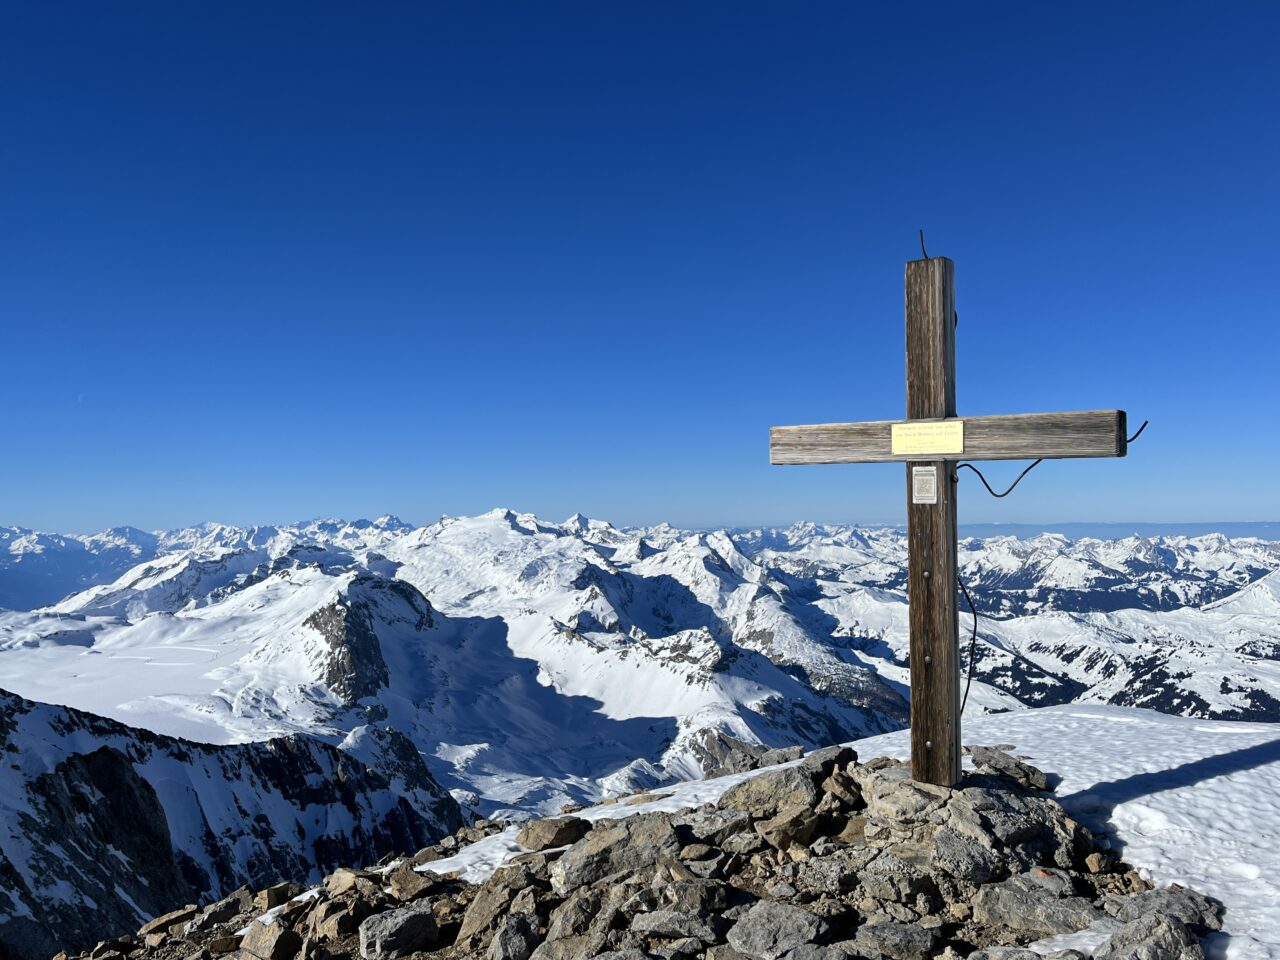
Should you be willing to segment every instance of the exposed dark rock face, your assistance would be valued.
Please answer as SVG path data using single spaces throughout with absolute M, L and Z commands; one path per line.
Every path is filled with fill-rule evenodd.
M 296 736 L 261 743 L 227 746 L 202 745 L 141 731 L 79 711 L 33 703 L 0 690 L 0 916 L 0 940 L 15 957 L 47 957 L 60 947 L 75 949 L 188 903 L 215 900 L 244 884 L 260 888 L 283 880 L 310 881 L 343 863 L 370 862 L 393 850 L 414 849 L 460 826 L 462 814 L 453 800 L 430 777 L 416 752 L 406 757 L 402 735 L 392 733 L 385 754 L 401 758 L 383 774 L 316 738 Z
M 430 865 L 504 827 L 483 821 L 407 858 L 369 871 L 339 870 L 316 889 L 283 904 L 271 918 L 256 919 L 269 900 L 247 895 L 157 921 L 143 931 L 100 946 L 88 960 L 206 960 L 239 949 L 240 960 L 389 960 L 417 955 L 453 960 L 938 960 L 1033 960 L 1025 945 L 1048 934 L 1071 933 L 1098 922 L 1110 937 L 1094 956 L 1154 960 L 1204 960 L 1197 936 L 1220 926 L 1220 905 L 1179 887 L 1155 890 L 1104 849 L 1044 791 L 1044 773 L 992 747 L 972 750 L 977 770 L 953 790 L 912 782 L 903 763 L 884 759 L 860 765 L 849 748 L 827 748 L 726 790 L 717 803 L 672 813 L 649 812 L 596 821 L 562 817 L 526 824 L 518 835 L 535 850 L 517 856 L 477 885 Z M 515 830 L 493 840 L 498 851 Z
M 77 896 L 75 902 L 48 898 L 44 910 L 32 916 L 21 916 L 23 893 L 32 887 L 14 871 L 11 882 L 0 883 L 0 908 L 12 919 L 2 927 L 5 939 L 15 946 L 29 945 L 48 955 L 60 944 L 89 944 L 108 931 L 127 929 L 141 915 L 154 916 L 195 898 L 195 892 L 184 875 L 173 848 L 164 811 L 151 784 L 139 776 L 121 750 L 105 746 L 86 754 L 74 754 L 30 782 L 31 812 L 21 814 L 15 828 L 28 838 L 54 838 L 50 848 L 38 852 L 28 863 L 38 881 L 55 877 L 74 878 Z M 146 866 L 145 873 L 121 869 L 122 861 Z M 97 910 L 86 911 L 83 900 L 95 903 Z
M 362 698 L 372 696 L 388 682 L 388 672 L 368 606 L 343 596 L 312 614 L 304 623 L 322 635 L 330 650 L 325 662 L 324 680 L 327 686 L 341 697 L 345 704 L 353 705 Z

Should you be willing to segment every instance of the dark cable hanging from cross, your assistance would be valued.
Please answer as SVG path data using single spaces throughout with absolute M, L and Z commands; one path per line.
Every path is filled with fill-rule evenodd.
M 967 660 L 967 677 L 962 698 L 960 712 L 964 712 L 974 674 L 978 619 L 975 605 L 964 581 L 957 568 L 957 580 L 972 616 L 972 628 Z M 952 483 L 959 483 L 959 468 L 967 468 L 973 471 L 993 497 L 1002 498 L 1009 495 L 1022 479 L 1034 468 L 1044 461 L 1040 457 L 1023 470 L 1010 486 L 1001 493 L 996 493 L 980 470 L 968 462 L 957 463 L 956 471 L 952 473 Z M 1138 439 L 1149 424 L 1149 420 L 1145 420 L 1134 434 L 1126 439 L 1126 446 Z

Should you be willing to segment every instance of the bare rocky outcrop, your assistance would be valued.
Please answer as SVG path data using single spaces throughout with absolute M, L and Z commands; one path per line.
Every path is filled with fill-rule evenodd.
M 84 960 L 208 960 L 239 949 L 237 960 L 391 960 L 417 956 L 454 960 L 824 960 L 1027 960 L 1029 942 L 1095 925 L 1110 937 L 1095 955 L 1113 960 L 1196 960 L 1203 956 L 1197 937 L 1219 926 L 1220 906 L 1195 892 L 1176 887 L 1155 890 L 1094 840 L 1042 787 L 1042 772 L 997 749 L 973 750 L 977 767 L 954 790 L 913 782 L 902 762 L 879 759 L 861 765 L 850 748 L 830 748 L 765 770 L 724 792 L 717 803 L 670 813 L 643 812 L 604 821 L 561 817 L 525 824 L 519 834 L 530 847 L 476 885 L 431 870 L 431 864 L 504 828 L 484 820 L 419 853 L 371 870 L 342 870 L 260 920 L 263 898 L 241 895 L 161 924 L 164 928 L 102 944 Z
M 35 703 L 0 690 L 0 834 L 0 942 L 11 957 L 34 960 L 64 949 L 81 949 L 150 918 L 168 914 L 171 922 L 144 931 L 138 943 L 168 938 L 175 909 L 222 898 L 242 885 L 268 888 L 277 882 L 314 880 L 343 863 L 418 846 L 456 828 L 463 820 L 457 804 L 429 775 L 419 754 L 395 731 L 368 733 L 369 753 L 382 771 L 315 737 L 293 736 L 255 744 L 216 746 L 157 735 L 76 710 Z
M 402 620 L 416 632 L 429 628 L 434 624 L 434 611 L 418 591 L 403 581 L 363 574 L 353 579 L 346 592 L 309 616 L 304 624 L 317 632 L 326 644 L 327 653 L 324 659 L 324 679 L 327 686 L 341 697 L 347 706 L 355 705 L 364 698 L 373 696 L 390 681 L 376 626 Z

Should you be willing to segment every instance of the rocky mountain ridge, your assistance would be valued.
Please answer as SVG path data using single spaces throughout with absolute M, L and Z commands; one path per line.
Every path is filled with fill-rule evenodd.
M 1089 945 L 1096 960 L 1200 960 L 1199 934 L 1220 928 L 1221 905 L 1180 886 L 1155 889 L 1069 816 L 1048 792 L 1044 773 L 994 747 L 971 748 L 974 768 L 954 790 L 914 783 L 901 762 L 882 758 L 861 764 L 850 747 L 832 747 L 803 756 L 783 750 L 765 758 L 763 771 L 731 779 L 712 802 L 664 812 L 628 812 L 625 806 L 653 799 L 643 794 L 603 810 L 574 812 L 509 828 L 486 820 L 430 847 L 372 869 L 340 869 L 309 890 L 280 885 L 254 894 L 245 889 L 204 907 L 190 905 L 150 921 L 136 933 L 99 943 L 83 960 L 178 960 L 234 956 L 239 960 L 396 960 L 406 957 L 505 960 L 954 960 L 1083 960 L 1084 953 L 1061 944 Z M 454 868 L 472 843 L 498 834 L 515 834 L 504 861 L 471 883 Z

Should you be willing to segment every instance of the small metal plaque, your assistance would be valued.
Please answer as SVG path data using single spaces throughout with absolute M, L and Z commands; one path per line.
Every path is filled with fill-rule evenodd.
M 912 504 L 937 504 L 938 500 L 937 477 L 937 468 L 933 466 L 918 467 L 912 467 Z
M 964 421 L 959 419 L 950 420 L 896 423 L 891 426 L 891 450 L 894 455 L 921 455 L 962 453 L 964 449 Z

